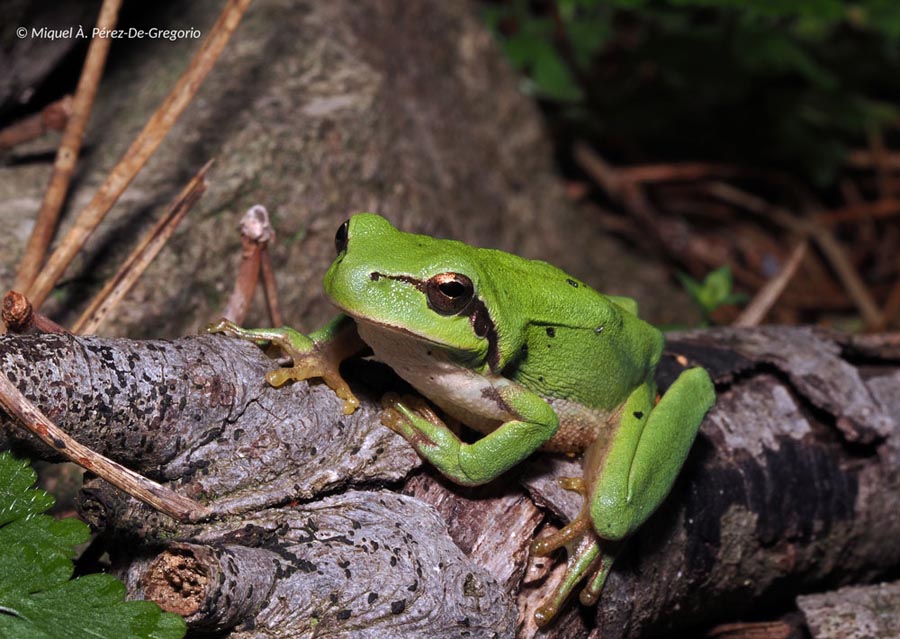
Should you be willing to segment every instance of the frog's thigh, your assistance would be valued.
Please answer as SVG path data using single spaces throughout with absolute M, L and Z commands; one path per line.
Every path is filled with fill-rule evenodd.
M 622 414 L 622 423 L 610 446 L 609 452 L 591 496 L 590 513 L 595 529 L 602 538 L 621 539 L 635 530 L 654 512 L 669 492 L 687 456 L 703 418 L 714 402 L 715 396 L 712 384 L 704 368 L 695 368 L 683 372 L 657 404 L 653 407 L 654 390 L 648 383 L 635 390 L 627 401 Z

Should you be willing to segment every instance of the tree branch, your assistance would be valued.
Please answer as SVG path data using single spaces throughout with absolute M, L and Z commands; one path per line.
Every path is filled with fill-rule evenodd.
M 542 507 L 558 525 L 579 511 L 580 497 L 560 489 L 554 478 L 581 473 L 575 460 L 542 454 L 491 486 L 465 490 L 431 478 L 431 468 L 411 479 L 404 497 L 372 488 L 397 485 L 421 464 L 407 444 L 378 423 L 379 394 L 400 384 L 386 368 L 369 361 L 350 362 L 348 374 L 363 405 L 350 417 L 340 415 L 340 401 L 320 383 L 272 389 L 262 381 L 273 364 L 253 345 L 214 335 L 145 342 L 55 335 L 0 337 L 0 369 L 47 414 L 79 441 L 208 505 L 217 519 L 203 524 L 177 524 L 96 480 L 87 483 L 81 511 L 111 538 L 132 540 L 115 554 L 133 594 L 152 594 L 170 575 L 184 590 L 170 589 L 164 600 L 190 599 L 202 611 L 196 621 L 217 627 L 252 622 L 233 637 L 310 637 L 314 628 L 379 637 L 458 636 L 460 629 L 512 636 L 516 609 L 527 610 L 555 575 L 551 565 L 530 563 L 524 550 L 540 525 Z M 769 328 L 705 330 L 672 337 L 658 376 L 663 389 L 685 365 L 703 364 L 715 378 L 720 393 L 680 478 L 666 503 L 628 542 L 611 575 L 594 617 L 571 602 L 543 637 L 584 637 L 597 625 L 604 638 L 666 633 L 730 620 L 815 589 L 872 579 L 900 563 L 900 436 L 900 370 L 891 340 L 878 343 L 805 329 Z M 255 604 L 235 594 L 239 615 L 210 600 L 211 592 L 179 577 L 177 557 L 191 555 L 186 574 L 216 575 L 216 562 L 238 547 L 267 552 L 275 575 L 269 595 Z M 43 456 L 50 452 L 12 423 L 3 423 L 0 445 Z M 517 636 L 535 636 L 530 619 L 521 616 Z M 426 502 L 435 504 L 448 529 Z

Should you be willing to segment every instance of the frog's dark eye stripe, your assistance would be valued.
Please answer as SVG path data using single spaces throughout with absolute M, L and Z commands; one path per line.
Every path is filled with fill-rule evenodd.
M 426 282 L 425 290 L 429 307 L 442 314 L 449 315 L 458 314 L 465 310 L 474 298 L 474 285 L 470 278 L 462 274 L 449 272 L 439 274 L 432 277 Z
M 337 230 L 335 237 L 335 246 L 337 254 L 341 254 L 346 249 L 349 235 L 349 220 L 347 220 Z

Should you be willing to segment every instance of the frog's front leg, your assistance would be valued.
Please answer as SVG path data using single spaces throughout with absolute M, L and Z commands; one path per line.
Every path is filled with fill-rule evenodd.
M 668 494 L 687 456 L 703 418 L 715 400 L 714 388 L 706 370 L 695 368 L 682 373 L 657 404 L 653 405 L 655 392 L 652 383 L 645 383 L 632 392 L 622 409 L 619 425 L 611 441 L 597 441 L 585 454 L 586 502 L 581 515 L 557 533 L 537 540 L 532 545 L 533 554 L 544 555 L 565 545 L 569 553 L 566 575 L 544 606 L 536 612 L 535 619 L 540 626 L 549 622 L 567 596 L 584 577 L 591 575 L 579 598 L 586 606 L 596 602 L 613 562 L 621 547 L 621 541 L 636 530 L 656 509 Z
M 266 376 L 267 382 L 276 388 L 291 380 L 300 381 L 319 377 L 344 401 L 343 414 L 352 414 L 360 403 L 340 374 L 339 367 L 341 361 L 366 347 L 357 333 L 354 321 L 345 315 L 339 315 L 322 328 L 307 336 L 289 327 L 253 329 L 243 328 L 224 318 L 206 328 L 208 333 L 221 333 L 259 343 L 273 343 L 292 358 L 292 366 L 271 371 Z
M 382 415 L 382 423 L 407 439 L 422 456 L 429 461 L 444 475 L 458 484 L 470 486 L 483 484 L 497 477 L 527 457 L 553 436 L 558 428 L 558 419 L 556 414 L 543 398 L 517 384 L 501 379 L 494 382 L 495 400 L 514 418 L 503 423 L 493 431 L 472 444 L 463 443 L 432 411 L 415 410 L 400 399 L 393 396 L 386 397 L 386 408 Z

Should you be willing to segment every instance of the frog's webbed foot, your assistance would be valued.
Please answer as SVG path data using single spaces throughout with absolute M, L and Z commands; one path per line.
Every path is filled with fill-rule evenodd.
M 438 429 L 446 428 L 445 424 L 424 399 L 415 395 L 407 394 L 402 396 L 393 392 L 384 394 L 381 401 L 382 406 L 381 421 L 383 425 L 410 441 L 417 441 L 423 439 L 425 435 L 422 430 L 416 428 L 416 418 L 420 418 Z
M 278 347 L 292 359 L 292 366 L 269 371 L 266 375 L 267 382 L 274 387 L 279 387 L 290 381 L 302 381 L 320 377 L 343 401 L 343 414 L 352 414 L 360 404 L 339 372 L 340 363 L 347 354 L 347 345 L 339 339 L 330 339 L 315 340 L 291 328 L 245 329 L 228 320 L 223 319 L 206 327 L 208 333 L 220 333 L 261 344 L 270 343 Z
M 592 605 L 596 603 L 618 550 L 618 544 L 604 541 L 601 551 L 601 541 L 596 534 L 586 513 L 583 513 L 559 531 L 535 540 L 531 543 L 531 554 L 538 556 L 545 556 L 562 547 L 567 549 L 567 560 L 565 576 L 550 595 L 544 604 L 535 611 L 534 618 L 537 625 L 542 627 L 548 624 L 577 585 L 587 577 L 587 585 L 581 590 L 580 601 L 585 605 Z M 583 489 L 583 482 L 579 483 L 579 479 L 567 478 L 563 480 L 573 486 L 569 489 L 578 490 Z

